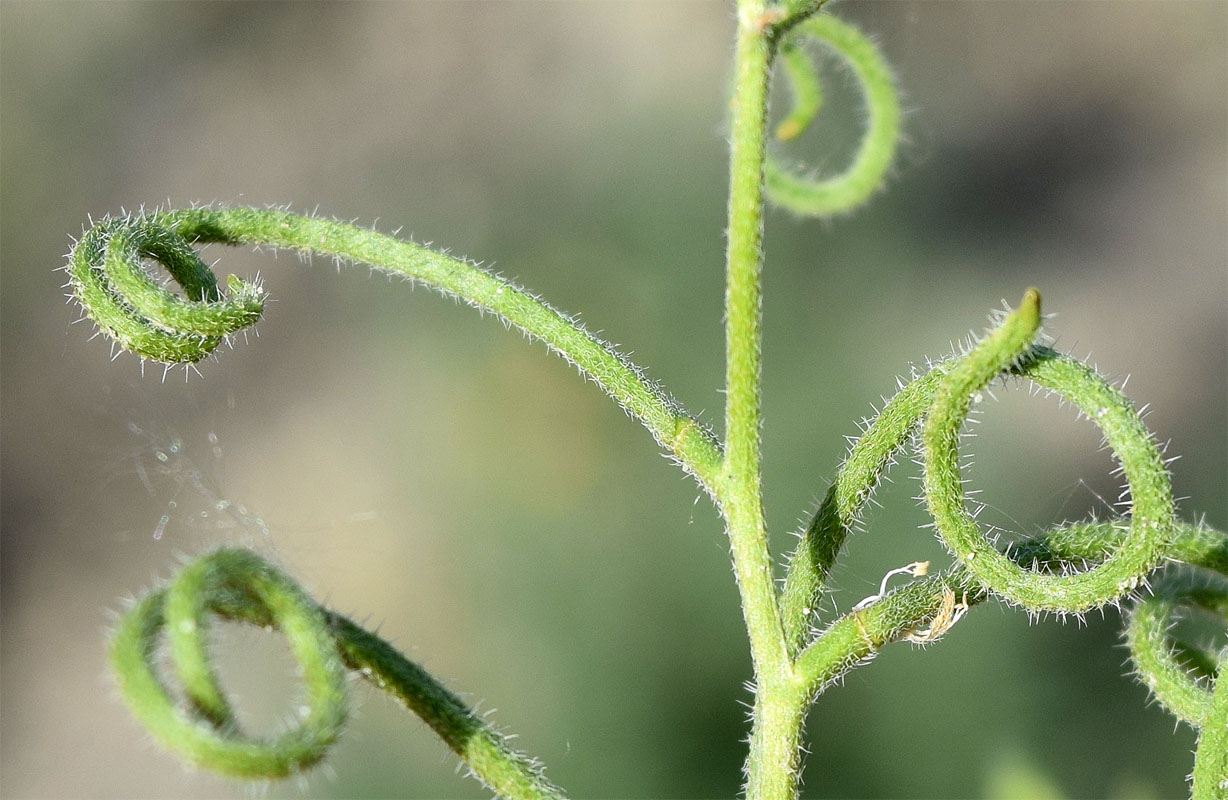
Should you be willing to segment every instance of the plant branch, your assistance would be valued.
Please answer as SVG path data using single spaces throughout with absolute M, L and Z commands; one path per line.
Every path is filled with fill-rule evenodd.
M 807 526 L 790 558 L 781 600 L 782 612 L 792 652 L 796 653 L 802 649 L 811 633 L 811 620 L 818 609 L 827 577 L 847 538 L 857 526 L 864 505 L 870 499 L 882 476 L 909 442 L 932 399 L 938 384 L 949 365 L 940 362 L 924 375 L 905 385 L 885 406 L 853 446 L 819 508 Z
M 771 12 L 772 19 L 771 26 L 773 34 L 778 37 L 788 32 L 791 28 L 815 15 L 827 4 L 828 0 L 782 0 L 773 5 Z
M 1029 345 L 1039 323 L 1039 296 L 1030 290 L 1018 310 L 968 354 L 935 364 L 929 372 L 902 386 L 855 444 L 790 560 L 781 605 L 791 648 L 796 652 L 804 643 L 829 570 L 883 474 L 919 427 L 923 425 L 926 462 L 924 493 L 930 513 L 947 548 L 986 588 L 1033 611 L 1080 612 L 1112 601 L 1138 586 L 1170 550 L 1174 523 L 1168 476 L 1153 440 L 1129 400 L 1089 367 L 1044 347 Z M 1097 567 L 1048 575 L 1026 570 L 994 549 L 965 509 L 956 444 L 973 395 L 995 377 L 1007 374 L 1019 375 L 1064 397 L 1100 426 L 1126 474 L 1133 500 L 1129 534 Z
M 956 566 L 941 574 L 914 581 L 838 618 L 816 637 L 796 660 L 796 670 L 810 697 L 817 695 L 852 669 L 872 657 L 886 644 L 904 638 L 930 622 L 941 609 L 948 592 L 956 595 L 960 602 L 971 608 L 992 597 L 963 566 Z M 1128 531 L 1111 522 L 1080 522 L 1057 528 L 1012 547 L 1008 557 L 1019 566 L 1061 568 L 1067 563 L 1097 561 L 1113 553 L 1127 539 Z M 1198 525 L 1177 522 L 1170 556 L 1190 565 L 1223 575 L 1228 534 Z M 1173 707 L 1157 687 L 1160 678 L 1146 680 L 1166 707 L 1183 720 L 1201 720 L 1209 705 L 1205 690 L 1187 689 L 1182 671 L 1152 667 L 1149 659 L 1147 667 L 1139 666 L 1140 674 L 1165 674 L 1177 698 Z M 1133 652 L 1138 652 L 1133 640 L 1148 638 L 1151 653 L 1168 650 L 1155 645 L 1163 639 L 1171 620 L 1152 618 L 1153 596 L 1139 599 L 1136 609 L 1147 609 L 1146 624 L 1131 621 L 1126 638 Z M 1197 601 L 1224 614 L 1228 609 L 1228 593 L 1223 592 L 1222 581 L 1196 583 L 1204 589 Z M 1155 593 L 1169 596 L 1161 583 Z M 1199 708 L 1184 714 L 1176 708 Z
M 714 490 L 722 454 L 716 438 L 628 359 L 569 318 L 525 290 L 473 264 L 432 251 L 420 245 L 349 224 L 271 209 L 237 208 L 200 208 L 105 220 L 86 232 L 71 254 L 67 268 L 74 291 L 86 313 L 119 344 L 144 358 L 184 364 L 203 359 L 229 335 L 258 320 L 264 296 L 259 286 L 230 278 L 234 299 L 222 301 L 213 276 L 190 245 L 213 242 L 268 246 L 359 262 L 430 285 L 481 309 L 490 311 L 535 338 L 578 367 L 648 429 L 660 444 L 712 494 Z M 143 256 L 162 262 L 189 295 L 186 302 L 153 283 L 140 265 Z

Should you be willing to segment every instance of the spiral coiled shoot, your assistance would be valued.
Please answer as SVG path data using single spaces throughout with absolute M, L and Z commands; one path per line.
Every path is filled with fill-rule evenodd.
M 793 97 L 793 108 L 776 129 L 776 138 L 782 141 L 792 140 L 806 130 L 816 117 L 822 105 L 822 84 L 804 44 L 807 39 L 812 39 L 832 50 L 850 67 L 865 100 L 866 118 L 864 131 L 849 165 L 837 175 L 818 178 L 798 174 L 788 168 L 771 152 L 765 162 L 765 187 L 768 197 L 778 205 L 801 215 L 825 216 L 850 210 L 866 202 L 881 185 L 894 159 L 900 135 L 901 109 L 891 69 L 875 44 L 853 26 L 829 15 L 819 14 L 804 20 L 791 29 L 779 46 L 779 54 Z
M 925 464 L 924 497 L 940 538 L 977 587 L 1036 612 L 1078 613 L 1115 601 L 1139 586 L 1166 555 L 1174 524 L 1169 478 L 1155 443 L 1128 400 L 1095 371 L 1048 348 L 1032 344 L 1040 324 L 1040 294 L 1030 289 L 1018 309 L 965 355 L 937 363 L 929 371 L 902 386 L 855 443 L 822 505 L 814 516 L 792 558 L 782 602 L 787 634 L 794 648 L 803 643 L 809 625 L 802 610 L 816 608 L 827 574 L 883 474 L 918 431 Z M 966 508 L 958 464 L 958 435 L 971 407 L 971 397 L 997 376 L 1021 376 L 1068 399 L 1100 425 L 1113 452 L 1125 469 L 1134 501 L 1129 535 L 1099 567 L 1068 574 L 1044 574 L 1026 569 L 996 549 L 979 530 Z
M 1194 798 L 1228 798 L 1228 678 L 1228 645 L 1221 641 L 1218 652 L 1199 644 L 1181 641 L 1172 635 L 1177 620 L 1186 613 L 1204 614 L 1228 629 L 1228 576 L 1208 569 L 1172 573 L 1157 584 L 1153 595 L 1139 599 L 1128 616 L 1125 634 L 1137 675 L 1164 707 L 1177 718 L 1200 732 L 1192 777 Z
M 168 364 L 195 363 L 213 352 L 227 337 L 256 323 L 263 311 L 265 294 L 259 285 L 230 276 L 226 284 L 231 296 L 224 298 L 214 276 L 176 225 L 178 214 L 108 218 L 89 228 L 74 246 L 67 267 L 71 287 L 85 314 L 122 347 L 144 358 Z M 149 258 L 161 264 L 184 292 L 184 298 L 157 284 L 144 269 L 143 261 Z
M 230 276 L 228 299 L 217 290 L 215 277 L 195 253 L 195 245 L 217 243 L 290 250 L 303 256 L 322 255 L 343 263 L 360 263 L 431 287 L 494 315 L 543 343 L 577 367 L 647 427 L 657 441 L 711 494 L 721 458 L 720 446 L 714 435 L 619 351 L 531 293 L 476 264 L 440 253 L 418 244 L 340 221 L 296 214 L 284 210 L 241 207 L 202 207 L 104 219 L 89 229 L 73 247 L 67 267 L 74 294 L 85 313 L 119 346 L 146 358 L 169 364 L 194 363 L 206 357 L 231 335 L 258 321 L 266 297 L 259 285 Z M 160 262 L 184 291 L 187 300 L 156 284 L 145 270 L 145 258 Z
M 953 624 L 953 612 L 996 596 L 1036 613 L 1078 614 L 1105 605 L 1136 599 L 1127 635 L 1138 671 L 1163 703 L 1201 732 L 1194 773 L 1196 798 L 1223 797 L 1228 766 L 1228 684 L 1221 680 L 1225 654 L 1203 654 L 1194 671 L 1174 657 L 1165 634 L 1177 608 L 1194 605 L 1223 615 L 1228 596 L 1222 581 L 1194 590 L 1159 581 L 1155 597 L 1138 597 L 1164 560 L 1179 560 L 1224 574 L 1227 548 L 1224 534 L 1175 522 L 1169 481 L 1157 448 L 1130 403 L 1092 369 L 1034 343 L 1040 319 L 1039 295 L 1031 290 L 1002 326 L 968 352 L 938 364 L 903 387 L 855 444 L 791 561 L 777 615 L 753 630 L 784 633 L 791 692 L 803 703 L 890 641 L 934 641 Z M 537 763 L 510 749 L 503 737 L 417 666 L 351 621 L 318 607 L 288 578 L 250 552 L 223 549 L 189 564 L 172 584 L 149 595 L 122 617 L 112 640 L 111 659 L 125 700 L 158 741 L 197 764 L 239 777 L 281 777 L 319 762 L 346 716 L 346 669 L 355 670 L 413 710 L 497 793 L 511 797 L 556 797 Z M 259 318 L 265 297 L 258 283 L 229 278 L 225 297 L 194 247 L 209 242 L 262 245 L 368 264 L 432 286 L 515 325 L 577 365 L 644 425 L 718 502 L 729 500 L 721 443 L 623 356 L 533 295 L 473 264 L 352 225 L 270 209 L 200 208 L 102 220 L 76 243 L 67 266 L 74 295 L 91 318 L 124 349 L 166 363 L 194 363 Z M 1000 553 L 965 508 L 956 447 L 972 396 L 995 378 L 1016 375 L 1063 395 L 1099 425 L 1129 481 L 1132 505 L 1128 519 L 1065 526 Z M 745 225 L 730 228 L 753 278 L 745 330 L 757 333 L 761 222 L 760 165 L 771 200 L 797 213 L 827 216 L 864 203 L 881 184 L 894 158 L 901 112 L 890 70 L 872 42 L 846 23 L 821 15 L 798 20 L 823 4 L 798 0 L 757 17 L 765 27 L 779 25 L 772 41 L 794 91 L 795 106 L 776 132 L 781 141 L 796 137 L 822 107 L 822 86 L 801 44 L 809 38 L 831 47 L 850 65 L 866 97 L 867 129 L 846 172 L 828 179 L 797 176 L 774 159 L 749 158 L 743 176 L 747 194 Z M 861 604 L 816 635 L 810 625 L 830 569 L 883 472 L 914 439 L 926 464 L 924 494 L 937 531 L 957 562 L 952 568 Z M 212 615 L 281 629 L 300 663 L 307 700 L 301 725 L 270 741 L 244 737 L 212 671 L 205 637 Z M 744 336 L 754 413 L 746 415 L 742 443 L 758 446 L 758 338 Z M 153 664 L 164 636 L 183 700 L 166 688 Z M 149 259 L 162 263 L 184 296 L 158 285 L 143 269 Z M 762 155 L 762 103 L 749 113 L 752 149 Z
M 157 741 L 187 760 L 223 774 L 241 778 L 278 778 L 307 769 L 320 761 L 339 734 L 347 712 L 347 669 L 358 673 L 423 719 L 487 786 L 506 798 L 557 798 L 558 790 L 545 778 L 540 764 L 511 748 L 506 738 L 422 669 L 379 638 L 342 616 L 321 608 L 289 578 L 249 550 L 222 549 L 193 560 L 165 587 L 148 594 L 122 615 L 111 639 L 110 658 L 123 700 Z M 285 635 L 300 669 L 306 700 L 297 726 L 272 740 L 245 737 L 216 679 L 209 651 L 208 633 L 213 616 L 278 630 Z M 159 677 L 155 663 L 162 637 L 184 701 L 178 702 Z
M 167 588 L 148 594 L 122 617 L 111 641 L 111 658 L 125 702 L 160 744 L 189 760 L 234 777 L 283 777 L 318 763 L 337 736 L 347 713 L 345 671 L 323 612 L 296 585 L 253 554 L 242 550 L 220 550 L 185 567 Z M 298 727 L 271 741 L 244 737 L 212 670 L 208 650 L 209 614 L 279 629 L 285 634 L 302 673 L 307 710 Z M 173 670 L 184 695 L 186 707 L 182 709 L 158 677 L 153 664 L 162 633 L 167 637 Z
M 965 354 L 940 362 L 902 387 L 858 438 L 790 560 L 781 606 L 787 641 L 810 691 L 818 692 L 889 642 L 909 638 L 924 621 L 939 616 L 955 594 L 965 606 L 997 597 L 1036 613 L 1076 614 L 1133 599 L 1126 636 L 1138 673 L 1165 706 L 1201 732 L 1195 768 L 1195 798 L 1223 798 L 1228 778 L 1228 703 L 1222 677 L 1227 653 L 1201 652 L 1197 677 L 1178 661 L 1165 640 L 1175 608 L 1192 605 L 1223 619 L 1228 612 L 1228 536 L 1221 532 L 1175 521 L 1169 478 L 1157 446 L 1131 403 L 1092 368 L 1034 342 L 1040 323 L 1039 294 L 1030 289 L 1017 309 Z M 979 529 L 968 511 L 959 473 L 957 443 L 974 395 L 997 377 L 1022 377 L 1063 397 L 1098 425 L 1126 477 L 1132 504 L 1126 519 L 1066 524 L 1000 552 Z M 937 533 L 956 561 L 950 570 L 886 594 L 876 602 L 855 608 L 814 637 L 811 624 L 829 573 L 879 481 L 904 448 L 916 441 L 924 464 L 923 494 Z M 1167 561 L 1191 565 L 1207 575 L 1195 582 L 1155 572 Z M 1163 575 L 1154 588 L 1148 583 L 1156 573 Z
M 925 467 L 924 489 L 927 506 L 945 546 L 978 581 L 995 594 L 1035 612 L 1079 613 L 1109 603 L 1138 587 L 1148 573 L 1161 562 L 1173 534 L 1173 504 L 1169 477 L 1156 444 L 1128 399 L 1090 368 L 1045 348 L 1031 346 L 1040 325 L 1039 294 L 1030 289 L 1020 306 L 1006 321 L 953 366 L 941 380 L 923 424 Z M 1128 533 L 1115 552 L 1094 568 L 1062 574 L 1042 574 L 1022 567 L 997 550 L 981 532 L 966 507 L 959 468 L 958 439 L 974 395 L 1007 370 L 1055 392 L 1073 404 L 1098 425 L 1127 478 L 1132 502 Z

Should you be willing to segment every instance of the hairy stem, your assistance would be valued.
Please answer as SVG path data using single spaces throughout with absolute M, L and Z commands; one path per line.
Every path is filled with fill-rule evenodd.
M 781 604 L 791 651 L 795 653 L 804 647 L 811 632 L 812 619 L 817 611 L 828 575 L 848 537 L 856 526 L 865 503 L 870 499 L 882 476 L 908 442 L 932 400 L 934 392 L 948 365 L 940 364 L 923 376 L 904 386 L 886 405 L 853 446 L 819 508 L 802 534 L 797 547 L 790 557 Z
M 751 647 L 756 685 L 752 732 L 746 770 L 746 796 L 768 800 L 784 800 L 796 795 L 802 708 L 792 687 L 792 670 L 781 623 L 762 506 L 760 454 L 761 332 L 761 283 L 764 198 L 763 183 L 768 89 L 774 48 L 762 2 L 744 2 L 739 5 L 732 108 L 726 299 L 726 450 L 720 506 L 727 522 L 733 561 Z
M 501 797 L 551 799 L 563 795 L 546 777 L 541 763 L 511 748 L 507 738 L 417 664 L 407 659 L 388 643 L 345 617 L 331 612 L 325 612 L 328 623 L 336 635 L 337 647 L 347 666 L 359 672 L 372 684 L 392 695 L 406 708 L 419 716 L 470 769 L 475 776 Z
M 970 608 L 991 598 L 991 594 L 961 565 L 891 591 L 873 603 L 855 609 L 834 621 L 798 656 L 796 670 L 810 698 L 818 694 L 857 665 L 876 654 L 881 647 L 902 638 L 926 624 L 938 613 L 949 591 Z M 1187 688 L 1184 677 L 1175 677 L 1179 670 L 1168 668 L 1169 653 L 1161 642 L 1171 620 L 1154 615 L 1155 597 L 1139 600 L 1126 634 L 1139 672 L 1150 676 L 1146 680 L 1162 703 L 1179 717 L 1197 726 L 1205 713 L 1205 690 Z M 1083 522 L 1056 528 L 1013 547 L 1009 556 L 1018 566 L 1059 565 L 1064 562 L 1101 560 L 1121 546 L 1129 532 L 1111 522 Z M 1206 570 L 1224 573 L 1223 555 L 1228 549 L 1228 534 L 1200 526 L 1178 522 L 1171 552 L 1172 557 Z M 1208 590 L 1201 600 L 1224 613 L 1228 608 L 1228 596 Z M 1193 697 L 1197 700 L 1170 699 L 1175 696 Z M 1156 587 L 1157 593 L 1164 593 L 1163 585 Z M 1184 708 L 1197 708 L 1187 714 Z
M 761 290 L 763 211 L 762 177 L 767 97 L 772 46 L 763 30 L 744 20 L 738 27 L 735 68 L 728 213 L 725 316 L 726 352 L 726 449 L 724 472 L 726 485 L 748 494 L 758 497 L 760 473 L 760 398 Z

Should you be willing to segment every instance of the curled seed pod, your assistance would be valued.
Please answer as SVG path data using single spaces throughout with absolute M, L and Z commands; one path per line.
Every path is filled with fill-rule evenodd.
M 786 140 L 794 138 L 807 128 L 817 114 L 822 102 L 821 84 L 815 67 L 801 46 L 803 39 L 813 39 L 832 49 L 850 66 L 865 99 L 867 116 L 865 131 L 849 166 L 841 174 L 822 178 L 804 177 L 791 172 L 770 153 L 764 163 L 767 196 L 778 205 L 800 214 L 822 216 L 849 210 L 867 201 L 882 182 L 894 158 L 900 134 L 900 104 L 890 68 L 875 44 L 854 27 L 829 15 L 816 15 L 796 25 L 781 45 L 780 54 L 793 94 L 794 108 L 776 130 L 777 139 Z

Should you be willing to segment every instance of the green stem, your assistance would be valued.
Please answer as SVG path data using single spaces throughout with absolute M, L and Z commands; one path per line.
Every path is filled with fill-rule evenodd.
M 889 593 L 874 603 L 851 611 L 831 624 L 797 659 L 797 671 L 807 699 L 812 699 L 856 666 L 875 656 L 884 645 L 902 638 L 919 628 L 938 613 L 947 593 L 955 592 L 961 602 L 969 606 L 985 600 L 986 595 L 973 589 L 974 584 L 965 570 L 957 567 L 948 573 L 915 581 Z
M 189 245 L 198 243 L 255 244 L 360 262 L 431 285 L 503 318 L 574 363 L 644 425 L 663 446 L 713 494 L 722 457 L 719 444 L 709 431 L 625 357 L 576 322 L 518 286 L 465 261 L 446 256 L 419 245 L 345 223 L 269 209 L 239 208 L 200 208 L 103 221 L 88 231 L 71 255 L 67 268 L 74 291 L 87 314 L 120 344 L 144 358 L 186 364 L 204 358 L 229 335 L 258 320 L 264 297 L 258 286 L 230 279 L 234 300 L 221 300 L 214 278 Z M 141 257 L 153 258 L 164 264 L 190 297 L 186 302 L 153 283 L 142 270 Z
M 760 405 L 761 281 L 763 208 L 762 178 L 767 96 L 772 46 L 764 31 L 754 25 L 755 14 L 743 14 L 737 38 L 731 153 L 727 259 L 726 317 L 726 451 L 719 497 L 730 531 L 735 571 L 742 597 L 757 676 L 779 673 L 788 663 L 777 606 L 763 516 L 760 468 Z M 747 2 L 743 12 L 756 6 Z
M 783 0 L 775 6 L 775 18 L 772 22 L 775 33 L 779 36 L 784 35 L 794 26 L 819 12 L 829 0 Z
M 376 687 L 392 695 L 407 709 L 419 716 L 469 768 L 474 776 L 484 783 L 500 797 L 551 800 L 562 797 L 562 792 L 545 777 L 542 763 L 509 747 L 508 739 L 416 663 L 407 659 L 388 643 L 345 617 L 331 612 L 325 612 L 328 623 L 336 635 L 337 647 L 347 666 L 359 672 Z
M 889 401 L 853 446 L 819 508 L 803 532 L 796 549 L 790 557 L 781 602 L 782 612 L 791 652 L 798 653 L 810 639 L 812 621 L 820 603 L 828 575 L 849 536 L 859 521 L 862 510 L 876 489 L 882 477 L 912 437 L 948 367 L 940 362 L 929 372 L 906 385 Z
M 1201 560 L 1190 561 L 1202 570 L 1169 571 L 1156 585 L 1152 594 L 1139 600 L 1129 615 L 1126 627 L 1126 640 L 1137 675 L 1166 710 L 1199 731 L 1193 772 L 1192 795 L 1195 800 L 1223 800 L 1228 797 L 1228 648 L 1212 649 L 1204 644 L 1182 641 L 1176 628 L 1177 620 L 1191 610 L 1203 614 L 1223 625 L 1228 619 L 1228 583 L 1223 555 L 1228 548 L 1228 535 L 1202 527 L 1192 532 L 1180 527 L 1170 557 L 1201 556 Z
M 1221 666 L 1213 691 L 1210 713 L 1206 725 L 1200 730 L 1193 772 L 1192 800 L 1226 800 L 1228 796 L 1228 678 L 1225 674 L 1228 668 Z
M 790 678 L 787 682 L 763 682 L 758 685 L 752 721 L 753 726 L 746 772 L 746 797 L 750 800 L 792 800 L 797 797 L 800 778 L 803 726 L 809 703 L 803 684 Z
M 735 575 L 741 596 L 755 673 L 756 691 L 752 733 L 746 771 L 748 797 L 781 800 L 795 796 L 798 774 L 801 719 L 805 708 L 793 684 L 792 667 L 785 644 L 763 514 L 760 465 L 760 412 L 761 282 L 764 197 L 763 184 L 768 89 L 774 48 L 762 2 L 740 3 L 735 62 L 735 84 L 732 109 L 726 300 L 726 453 L 719 502 L 728 526 Z
M 764 32 L 744 23 L 739 26 L 735 64 L 736 84 L 733 105 L 728 222 L 726 301 L 726 447 L 725 472 L 728 479 L 758 493 L 759 467 L 761 303 L 763 209 L 762 175 L 765 143 L 766 105 L 772 47 Z

